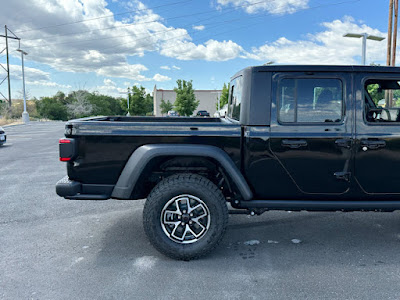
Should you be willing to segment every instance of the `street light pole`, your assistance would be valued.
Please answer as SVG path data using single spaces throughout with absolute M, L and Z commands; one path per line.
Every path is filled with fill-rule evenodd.
M 129 113 L 130 107 L 130 93 L 128 90 L 127 95 L 127 107 L 128 111 L 126 115 L 126 116 L 130 116 L 130 111 Z
M 21 49 L 17 49 L 17 51 L 21 53 L 22 67 L 22 72 L 23 90 L 23 96 L 24 110 L 22 114 L 22 119 L 25 124 L 29 123 L 29 115 L 26 109 L 26 99 L 25 84 L 24 65 L 24 55 L 25 55 L 29 54 Z
M 120 94 L 127 94 L 127 108 L 128 112 L 127 112 L 126 116 L 130 116 L 130 111 L 129 113 L 130 105 L 130 94 L 134 95 L 133 94 L 136 92 L 130 91 L 128 88 L 128 92 L 120 92 Z
M 358 38 L 362 38 L 362 65 L 365 65 L 366 63 L 366 40 L 368 39 L 370 40 L 381 41 L 385 39 L 384 37 L 374 36 L 375 35 L 370 35 L 366 33 L 359 34 L 355 33 L 348 33 L 343 36 L 345 37 Z
M 362 65 L 365 65 L 366 63 L 366 44 L 367 34 L 363 34 L 362 39 Z

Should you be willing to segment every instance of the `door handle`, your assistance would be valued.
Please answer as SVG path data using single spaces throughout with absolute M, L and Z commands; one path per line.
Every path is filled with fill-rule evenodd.
M 366 147 L 372 150 L 375 150 L 379 148 L 384 148 L 386 145 L 386 141 L 382 140 L 361 140 L 361 145 L 362 147 Z
M 335 144 L 340 147 L 346 148 L 350 148 L 351 146 L 351 139 L 339 139 L 335 141 Z
M 348 182 L 350 181 L 350 177 L 351 173 L 349 172 L 342 171 L 340 172 L 335 172 L 334 175 L 338 180 L 343 180 Z
M 306 147 L 307 145 L 307 141 L 305 140 L 291 140 L 286 139 L 282 140 L 282 146 L 291 148 L 292 149 L 297 149 L 301 147 Z

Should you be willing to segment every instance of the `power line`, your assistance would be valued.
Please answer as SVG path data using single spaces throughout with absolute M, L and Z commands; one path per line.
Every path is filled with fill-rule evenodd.
M 111 39 L 125 37 L 133 36 L 137 34 L 130 34 L 126 35 L 122 35 L 110 37 L 104 37 L 81 41 L 73 41 L 72 43 L 77 44 L 85 43 L 93 41 Z M 228 9 L 222 14 L 219 14 L 217 17 L 224 15 L 234 10 L 238 7 L 248 7 L 256 5 L 261 3 L 278 1 L 280 0 L 266 0 L 260 1 L 254 3 L 243 5 Z M 210 11 L 207 11 L 196 13 L 179 16 L 175 17 L 167 18 L 167 20 L 193 16 L 198 15 L 211 13 L 215 13 L 215 9 Z M 54 45 L 71 44 L 71 41 L 63 42 L 53 43 L 42 45 L 32 46 L 26 48 L 31 49 L 41 47 Z M 126 25 L 125 27 L 152 23 L 159 22 L 159 20 L 154 21 L 149 21 L 132 24 Z M 179 28 L 173 28 L 175 29 L 170 29 L 157 32 L 157 33 L 168 32 L 181 29 Z M 103 29 L 99 29 L 88 31 L 89 32 L 97 31 L 107 29 L 109 28 L 105 28 Z M 193 25 L 202 21 L 197 21 L 199 22 L 191 23 L 184 26 Z M 212 19 L 216 17 L 211 17 L 204 20 Z M 37 40 L 36 38 L 31 40 Z
M 89 40 L 79 41 L 73 42 L 74 44 L 87 43 L 93 41 L 101 40 L 105 40 L 124 37 L 130 37 L 136 35 L 134 34 L 130 34 L 126 35 L 122 35 L 111 37 L 107 36 L 107 37 L 91 39 Z M 152 31 L 153 35 L 150 37 L 146 33 L 146 37 L 140 38 L 135 39 L 135 41 L 145 40 L 157 35 L 164 33 L 172 32 L 175 31 L 183 29 L 181 28 L 174 28 L 170 29 L 157 31 Z M 42 45 L 27 47 L 25 48 L 28 49 L 41 48 L 47 46 L 65 44 L 70 44 L 71 42 L 69 41 L 67 42 L 54 43 L 43 45 Z M 240 20 L 240 18 L 236 18 L 226 21 L 222 21 L 214 23 L 204 24 L 205 25 L 211 25 L 225 23 L 229 21 L 235 21 Z M 183 26 L 183 27 L 188 26 L 195 25 L 193 24 L 201 23 L 207 20 L 212 19 L 215 17 L 212 17 L 204 19 L 194 23 L 189 23 Z M 179 37 L 188 35 L 186 33 L 184 34 L 179 36 Z M 132 43 L 132 41 L 129 42 L 120 44 L 121 45 L 129 43 Z M 109 49 L 107 48 L 103 48 L 102 50 Z M 228 13 L 227 11 L 225 14 Z
M 63 26 L 77 24 L 100 19 L 104 18 L 108 18 L 121 15 L 128 14 L 133 12 L 137 12 L 146 11 L 152 9 L 158 8 L 175 5 L 190 2 L 194 0 L 183 0 L 185 1 L 174 2 L 152 7 L 150 8 L 141 9 L 137 9 L 120 13 L 96 17 L 77 21 L 71 22 L 52 25 L 42 27 L 38 28 L 19 31 L 15 32 L 20 33 L 34 31 L 50 28 Z
M 68 23 L 59 24 L 33 29 L 22 31 L 17 31 L 20 33 L 34 31 L 54 27 L 67 25 L 85 22 L 114 16 L 134 12 L 134 11 L 127 12 L 99 17 Z M 85 31 L 79 32 L 62 34 L 56 36 L 64 36 L 76 34 L 86 33 L 122 27 L 127 27 L 141 24 L 145 24 L 159 22 L 159 20 L 152 21 L 148 21 L 139 23 L 131 24 L 126 24 L 118 26 L 114 26 Z M 169 20 L 181 18 L 194 16 L 204 14 L 215 13 L 217 10 L 210 10 L 206 11 L 190 14 L 183 15 L 175 17 L 166 18 L 163 20 Z M 264 0 L 253 3 L 235 6 L 226 10 L 231 11 L 241 7 L 248 7 L 267 2 L 274 2 L 280 0 Z M 164 6 L 168 6 L 166 4 L 160 6 L 149 8 L 138 10 L 134 10 L 137 12 L 147 10 Z M 36 40 L 50 37 L 54 37 L 54 35 L 49 35 L 44 37 L 31 39 L 24 39 L 27 40 Z M 189 0 L 173 3 L 168 5 L 172 5 L 178 4 L 182 2 L 185 3 L 193 1 L 194 0 Z
M 348 0 L 346 1 L 339 2 L 333 3 L 320 5 L 318 6 L 310 7 L 298 10 L 298 12 L 309 11 L 307 10 L 317 9 L 323 7 L 335 6 L 349 3 L 353 3 L 361 1 L 362 0 Z M 232 30 L 225 31 L 220 33 L 214 33 L 211 35 L 207 35 L 208 37 L 212 36 L 217 36 L 228 33 L 238 30 L 250 27 L 259 23 L 261 22 L 256 22 L 256 23 L 248 25 L 242 26 L 240 26 Z M 129 43 L 124 43 L 108 48 L 104 48 L 101 50 L 107 50 L 117 48 L 123 45 L 125 45 L 133 42 L 127 42 Z M 238 20 L 242 20 L 242 18 L 235 18 L 237 19 L 233 19 L 223 22 L 226 23 L 232 23 Z M 175 38 L 180 37 L 186 36 L 186 34 L 164 40 L 163 41 L 163 42 L 175 39 Z M 251 18 L 254 19 L 252 20 L 265 17 L 265 15 L 266 14 Z M 288 16 L 289 15 L 285 15 L 281 16 L 275 17 L 275 19 L 283 18 Z M 171 47 L 163 48 L 163 50 L 168 49 L 176 47 L 174 46 Z M 271 13 L 266 15 L 270 15 L 274 15 Z M 206 39 L 208 38 L 204 38 L 202 39 Z
M 118 28 L 124 28 L 132 26 L 147 24 L 158 22 L 160 21 L 158 20 L 154 21 L 150 21 L 134 23 L 108 27 L 91 30 L 85 31 L 77 32 L 62 34 L 58 34 L 57 37 L 63 36 L 74 35 L 85 33 L 89 33 L 99 31 Z M 189 17 L 198 15 L 207 14 L 216 11 L 212 10 L 214 11 L 209 11 L 197 13 L 189 14 L 178 16 L 163 19 L 166 20 L 170 20 Z M 26 41 L 38 40 L 51 37 L 54 37 L 54 35 L 50 35 L 42 37 L 31 39 L 23 39 Z
M 302 12 L 316 9 L 324 7 L 336 6 L 345 4 L 350 3 L 355 3 L 363 0 L 347 0 L 349 1 L 344 1 L 326 4 L 318 5 L 319 6 L 310 7 L 298 10 L 298 12 Z M 236 27 L 235 29 L 225 31 L 218 33 L 212 33 L 212 37 L 221 35 L 246 28 L 256 25 L 261 22 L 255 22 L 255 23 L 248 25 Z M 117 48 L 124 45 L 132 43 L 132 40 L 131 42 L 119 44 L 115 46 L 107 48 L 102 48 L 102 50 L 107 50 Z M 242 18 L 235 18 L 237 19 L 232 19 L 215 23 L 211 23 L 209 24 L 227 23 L 234 22 L 232 21 L 242 20 Z M 198 42 L 201 40 L 206 40 L 210 35 L 197 39 L 191 42 Z M 53 73 L 51 74 L 56 74 L 66 72 L 64 71 L 60 71 L 52 72 L 49 67 L 48 71 Z M 184 35 L 179 36 L 164 40 L 165 41 L 171 40 L 175 39 L 179 37 L 186 36 L 186 32 Z M 275 19 L 283 18 L 289 15 L 284 15 L 275 17 Z M 252 17 L 253 20 L 258 18 L 265 17 L 265 15 L 260 15 L 262 16 Z M 162 48 L 162 50 L 170 49 L 176 46 L 172 46 L 170 47 Z M 197 24 L 205 20 L 201 20 L 192 24 Z M 148 39 L 152 37 L 146 37 L 139 39 Z M 168 31 L 179 30 L 177 29 L 170 29 Z M 165 32 L 167 31 L 161 31 L 158 33 Z M 211 19 L 215 17 L 211 17 L 207 19 Z M 272 13 L 267 14 L 272 16 Z M 192 31 L 196 33 L 198 31 Z M 216 27 L 218 26 L 213 26 Z

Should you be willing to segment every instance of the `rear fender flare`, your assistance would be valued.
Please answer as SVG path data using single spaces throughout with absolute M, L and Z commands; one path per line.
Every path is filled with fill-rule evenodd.
M 135 186 L 147 164 L 154 158 L 162 156 L 194 156 L 211 158 L 219 162 L 242 196 L 243 200 L 251 200 L 253 196 L 252 192 L 245 179 L 232 160 L 227 153 L 218 147 L 205 145 L 196 145 L 188 144 L 184 145 L 170 144 L 148 144 L 140 147 L 135 150 L 128 160 L 122 172 L 112 193 L 111 197 L 119 199 L 129 199 Z

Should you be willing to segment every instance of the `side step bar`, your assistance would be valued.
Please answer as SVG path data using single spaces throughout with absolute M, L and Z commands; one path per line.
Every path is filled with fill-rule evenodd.
M 336 201 L 304 200 L 252 200 L 250 201 L 242 201 L 235 205 L 235 208 L 248 209 L 250 210 L 260 208 L 268 210 L 283 210 L 298 211 L 302 210 L 313 211 L 389 211 L 400 210 L 400 201 Z

